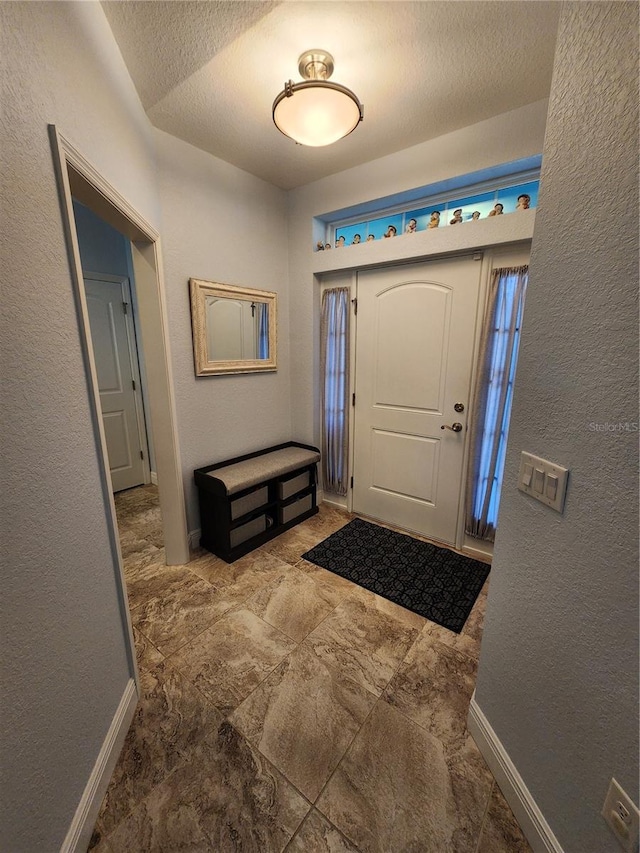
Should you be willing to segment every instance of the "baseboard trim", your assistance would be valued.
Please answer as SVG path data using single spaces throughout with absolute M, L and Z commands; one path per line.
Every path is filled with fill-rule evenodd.
M 154 471 L 150 471 L 150 479 L 152 484 L 157 486 L 158 484 L 158 477 L 156 472 Z
M 138 698 L 137 688 L 134 679 L 129 679 L 113 719 L 101 748 L 66 836 L 59 853 L 85 853 L 88 847 L 103 798 L 106 791 L 136 709 Z
M 195 549 L 200 547 L 201 529 L 196 529 L 188 532 L 188 537 L 189 545 L 191 549 Z
M 475 700 L 475 691 L 470 704 L 468 720 L 468 728 L 489 767 L 528 841 L 535 853 L 565 853 L 562 848 L 498 737 Z
M 347 511 L 346 498 L 345 499 L 345 503 L 341 503 L 335 496 L 333 497 L 324 496 L 324 503 L 330 506 Z
M 465 545 L 464 544 L 460 550 L 462 554 L 485 563 L 491 564 L 493 555 L 490 553 L 477 548 Z

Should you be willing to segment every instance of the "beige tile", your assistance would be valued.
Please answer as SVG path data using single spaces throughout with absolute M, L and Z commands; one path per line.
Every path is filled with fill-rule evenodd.
M 356 585 L 352 595 L 365 603 L 369 608 L 377 610 L 390 616 L 412 628 L 422 631 L 428 620 L 424 617 L 362 587 Z
M 92 834 L 87 850 L 87 853 L 112 853 L 112 849 L 101 826 L 99 820 Z
M 208 555 L 213 557 L 212 553 L 198 544 L 196 545 L 191 545 L 190 550 L 191 560 L 195 560 Z
M 123 821 L 115 830 L 111 837 L 112 842 L 119 853 L 164 853 L 164 851 L 178 851 L 186 853 L 211 853 L 212 849 L 209 841 L 200 826 L 195 806 L 185 796 L 178 786 L 185 783 L 184 777 L 190 766 L 180 768 L 150 793 Z
M 296 646 L 294 641 L 269 625 L 245 607 L 230 612 L 168 659 L 170 664 L 174 666 L 222 711 L 227 713 L 235 708 Z
M 135 532 L 119 529 L 119 541 L 124 564 L 126 569 L 128 564 L 133 564 L 136 560 L 142 563 L 151 559 L 164 560 L 164 550 L 158 548 Z
M 158 487 L 152 484 L 144 485 L 118 492 L 114 494 L 114 500 L 117 512 L 127 514 L 133 512 L 143 510 L 152 507 L 159 507 L 159 498 Z
M 212 741 L 197 759 L 180 767 L 146 797 L 120 826 L 111 837 L 114 848 L 120 853 L 173 853 L 178 850 L 193 853 L 280 853 L 300 824 L 310 806 L 281 775 L 225 721 L 214 733 Z
M 218 579 L 220 584 L 220 573 L 226 571 L 226 562 L 220 558 L 203 549 L 198 549 L 192 556 L 192 558 L 188 565 L 188 569 L 197 576 L 215 586 Z
M 145 535 L 145 540 L 155 546 L 159 548 L 164 548 L 164 533 L 162 527 L 160 527 L 156 529 L 150 529 Z
M 322 815 L 314 809 L 312 809 L 287 848 L 285 853 L 358 853 L 357 849 Z
M 335 608 L 335 596 L 329 591 L 325 592 L 322 587 L 303 572 L 293 567 L 288 567 L 287 572 L 256 592 L 246 601 L 245 606 L 271 625 L 277 628 L 299 643 Z
M 134 609 L 154 598 L 163 599 L 168 597 L 174 592 L 179 592 L 191 578 L 187 568 L 180 566 L 167 566 L 164 562 L 164 552 L 161 552 L 162 556 L 160 560 L 151 560 L 143 564 L 137 563 L 126 567 L 125 574 L 128 601 L 130 609 Z
M 320 504 L 319 513 L 302 522 L 298 527 L 299 530 L 311 533 L 315 536 L 322 537 L 317 540 L 319 542 L 326 538 L 352 520 L 355 516 L 347 512 L 336 507 L 332 507 L 326 504 Z
M 120 533 L 141 530 L 140 517 L 146 512 L 151 508 L 144 506 L 137 507 L 134 505 L 126 506 L 119 506 L 116 502 L 116 517 Z M 161 522 L 160 516 L 158 507 L 153 518 L 147 517 L 148 529 L 157 529 Z
M 239 707 L 230 718 L 233 724 L 311 801 L 316 798 L 376 700 L 371 694 L 355 682 L 340 678 L 303 644 L 282 663 Z
M 136 538 L 140 544 L 136 550 L 140 550 L 140 547 L 151 547 L 164 548 L 164 541 L 162 528 L 159 524 L 155 525 L 149 525 L 118 521 L 121 548 L 123 544 L 134 543 Z
M 232 597 L 226 596 L 224 592 L 219 592 L 210 584 L 195 577 L 186 577 L 179 588 L 159 598 L 153 598 L 135 609 L 131 614 L 134 626 L 158 648 L 165 656 L 171 654 L 202 632 L 236 604 Z
M 151 530 L 155 531 L 162 528 L 162 524 L 159 506 L 137 506 L 134 511 L 129 511 L 117 513 L 119 527 L 124 530 L 129 530 L 140 533 L 142 536 L 147 535 Z
M 156 487 L 148 486 L 115 495 L 125 573 L 132 594 L 135 644 L 140 667 L 143 695 L 98 820 L 91 853 L 206 851 L 273 853 L 383 853 L 531 853 L 497 787 L 489 803 L 493 780 L 465 725 L 486 603 L 487 581 L 461 634 L 454 634 L 302 558 L 304 553 L 354 517 L 336 508 L 321 506 L 319 513 L 231 565 L 198 548 L 188 566 L 166 568 Z M 230 718 L 252 743 L 225 721 L 214 700 L 227 712 L 240 702 Z M 318 802 L 322 815 L 298 793 Z
M 268 582 L 275 577 L 287 571 L 289 564 L 273 555 L 260 549 L 257 549 L 231 564 L 224 563 L 216 582 L 218 586 L 223 587 L 231 586 L 236 587 L 246 581 L 252 592 L 256 585 L 251 580 L 255 577 L 264 579 Z
M 302 524 L 297 526 L 281 534 L 263 545 L 259 550 L 272 554 L 290 565 L 294 565 L 301 559 L 302 555 L 308 551 L 325 537 L 315 531 L 302 528 Z
M 481 591 L 467 620 L 461 632 L 458 634 L 432 622 L 428 622 L 423 629 L 424 633 L 428 633 L 432 638 L 478 661 L 487 599 L 485 594 Z
M 257 549 L 244 557 L 230 564 L 211 554 L 204 556 L 189 564 L 189 569 L 200 577 L 205 579 L 219 589 L 224 592 L 227 598 L 237 604 L 242 603 L 257 590 L 265 586 L 288 570 L 289 565 L 270 553 Z
M 338 671 L 345 677 L 357 682 L 378 696 L 382 693 L 418 635 L 418 629 L 409 627 L 391 616 L 365 604 L 361 599 L 352 596 L 341 603 L 305 640 L 317 656 Z
M 407 655 L 402 665 L 387 687 L 383 695 L 384 700 L 402 712 L 439 739 L 447 747 L 453 747 L 466 738 L 467 732 L 466 722 L 470 700 L 474 689 L 476 674 L 476 664 L 471 659 L 449 647 L 432 640 L 430 636 L 422 634 L 416 641 Z
M 98 822 L 107 836 L 148 793 L 178 767 L 193 758 L 215 734 L 223 720 L 222 715 L 205 700 L 198 690 L 175 671 L 161 663 L 154 671 L 141 673 L 141 697 L 102 805 Z
M 318 800 L 317 807 L 362 853 L 389 853 L 393 851 L 419 851 L 423 853 L 472 853 L 478 838 L 481 822 L 489 795 L 491 782 L 486 782 L 486 795 L 483 803 L 475 803 L 470 797 L 461 802 L 456 799 L 454 788 L 458 781 L 453 779 L 441 742 L 385 702 L 378 702 Z
M 165 659 L 163 656 L 134 626 L 133 632 L 136 654 L 138 665 L 141 670 L 151 670 Z
M 166 558 L 164 548 L 158 548 L 143 538 L 134 533 L 121 533 L 119 537 L 123 556 L 123 564 L 125 575 L 131 574 L 150 563 L 155 563 L 161 565 L 166 564 Z M 122 546 L 128 542 L 129 548 L 126 554 Z
M 475 851 L 479 836 L 482 816 L 486 813 L 487 805 L 493 783 L 493 777 L 472 737 L 468 734 L 462 744 L 453 748 L 444 747 L 455 807 L 462 820 L 453 833 L 455 851 L 471 849 Z
M 494 784 L 488 810 L 483 824 L 480 842 L 477 853 L 533 853 L 506 801 L 496 784 Z
M 346 508 L 330 502 L 330 500 L 323 500 L 319 505 L 319 517 L 323 519 L 326 517 L 334 517 L 338 519 L 342 519 L 348 521 L 356 517 L 355 514 L 349 512 Z
M 326 592 L 332 594 L 332 599 L 336 605 L 349 596 L 361 588 L 349 580 L 341 576 L 305 560 L 301 559 L 295 565 L 298 570 L 302 571 L 313 579 Z

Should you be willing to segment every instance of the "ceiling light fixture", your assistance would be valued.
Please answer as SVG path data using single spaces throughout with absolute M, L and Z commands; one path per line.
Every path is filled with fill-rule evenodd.
M 351 133 L 363 119 L 363 107 L 354 93 L 346 87 L 329 81 L 334 68 L 333 58 L 328 52 L 318 49 L 304 52 L 299 58 L 298 69 L 305 81 L 298 83 L 289 80 L 273 103 L 272 116 L 277 129 L 300 144 L 315 147 L 325 146 L 335 142 Z

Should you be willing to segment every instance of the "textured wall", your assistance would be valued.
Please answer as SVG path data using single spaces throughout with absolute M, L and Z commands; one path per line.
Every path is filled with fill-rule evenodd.
M 562 13 L 544 152 L 541 195 L 537 215 L 500 517 L 476 694 L 477 701 L 567 853 L 613 853 L 620 849 L 599 815 L 611 775 L 638 801 L 638 663 L 637 432 L 599 431 L 589 426 L 637 422 L 638 157 L 638 6 L 626 3 L 569 3 Z M 524 449 L 567 466 L 571 470 L 565 510 L 561 516 L 515 490 L 520 450 Z
M 291 439 L 289 365 L 289 310 L 288 289 L 286 193 L 161 131 L 156 131 L 163 221 L 163 255 L 181 455 L 187 505 L 188 530 L 200 528 L 193 468 Z M 278 372 L 195 378 L 188 283 L 190 277 L 275 291 L 278 295 Z
M 59 850 L 129 677 L 109 542 L 77 322 L 46 123 L 54 122 L 145 215 L 157 222 L 157 203 L 153 189 L 153 150 L 148 123 L 136 99 L 98 3 L 1 3 L 2 32 L 2 218 L 0 238 L 2 281 L 1 373 L 2 377 L 2 483 L 0 487 L 3 562 L 0 625 L 2 633 L 2 813 L 0 817 L 0 848 L 15 853 Z
M 314 256 L 312 226 L 313 217 L 378 198 L 382 198 L 440 181 L 541 153 L 543 142 L 547 103 L 543 101 L 504 114 L 318 181 L 289 193 L 289 273 L 291 285 L 291 315 L 295 320 L 291 327 L 291 348 L 292 416 L 294 433 L 303 440 L 318 441 L 319 397 L 311 378 L 318 374 L 319 289 L 313 285 Z M 377 254 L 382 247 L 374 246 Z

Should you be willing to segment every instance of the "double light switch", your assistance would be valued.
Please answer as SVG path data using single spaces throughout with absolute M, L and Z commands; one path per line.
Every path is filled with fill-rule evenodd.
M 521 459 L 518 482 L 518 489 L 556 510 L 562 512 L 565 498 L 568 473 L 568 469 L 523 451 L 521 455 Z

